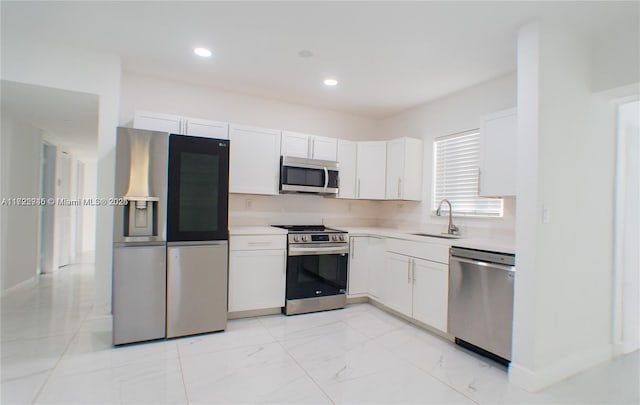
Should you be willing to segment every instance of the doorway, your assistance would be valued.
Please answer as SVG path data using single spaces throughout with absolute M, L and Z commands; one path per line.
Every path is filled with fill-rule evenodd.
M 52 273 L 54 268 L 54 219 L 55 215 L 54 210 L 54 205 L 49 203 L 41 205 L 40 209 L 39 272 L 41 274 Z M 55 198 L 56 168 L 57 147 L 44 141 L 42 145 L 41 190 L 41 197 L 50 201 Z

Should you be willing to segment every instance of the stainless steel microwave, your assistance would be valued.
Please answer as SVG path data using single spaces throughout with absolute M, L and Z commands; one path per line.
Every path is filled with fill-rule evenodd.
M 331 195 L 335 195 L 338 193 L 339 181 L 339 167 L 338 162 L 303 158 L 285 156 L 281 156 L 280 173 L 280 193 L 311 193 Z

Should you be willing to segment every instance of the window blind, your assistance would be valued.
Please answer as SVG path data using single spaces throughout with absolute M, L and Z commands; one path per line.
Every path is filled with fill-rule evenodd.
M 434 177 L 433 210 L 435 211 L 442 199 L 447 199 L 451 202 L 453 209 L 453 214 L 460 215 L 488 216 L 492 217 L 503 216 L 503 202 L 501 198 L 486 198 L 478 196 L 479 185 L 478 181 L 480 153 L 480 133 L 476 130 L 437 138 L 434 143 Z M 448 213 L 448 205 L 444 204 L 442 210 Z

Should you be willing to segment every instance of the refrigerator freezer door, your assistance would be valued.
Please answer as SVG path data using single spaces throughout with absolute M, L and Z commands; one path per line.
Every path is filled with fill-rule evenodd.
M 167 251 L 167 338 L 219 331 L 226 329 L 227 315 L 228 241 L 218 241 L 216 242 L 203 242 L 199 245 L 191 244 L 169 244 Z
M 151 246 L 121 247 L 114 247 L 113 262 L 113 341 L 114 345 L 165 338 L 165 325 L 166 249 L 165 244 Z

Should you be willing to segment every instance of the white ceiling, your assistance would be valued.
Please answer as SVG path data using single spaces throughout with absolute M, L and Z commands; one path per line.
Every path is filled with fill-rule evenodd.
M 213 2 L 161 1 L 125 2 L 59 2 L 1 1 L 2 35 L 5 39 L 20 37 L 113 53 L 121 56 L 125 70 L 289 101 L 381 118 L 473 85 L 514 71 L 516 66 L 516 39 L 518 27 L 536 18 L 556 20 L 595 36 L 606 35 L 607 30 L 638 24 L 638 2 L 482 2 Z M 192 52 L 194 46 L 206 46 L 213 50 L 214 56 L 207 60 L 198 59 Z M 336 88 L 326 88 L 321 81 L 330 75 L 341 81 Z M 305 59 L 297 53 L 304 49 L 312 50 L 314 57 Z
M 95 159 L 97 154 L 98 104 L 98 96 L 89 94 L 12 82 L 3 80 L 1 84 L 2 106 L 3 113 L 8 112 L 16 119 L 33 125 L 46 131 L 70 149 L 76 157 L 83 159 Z

